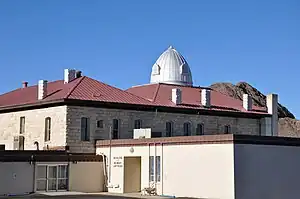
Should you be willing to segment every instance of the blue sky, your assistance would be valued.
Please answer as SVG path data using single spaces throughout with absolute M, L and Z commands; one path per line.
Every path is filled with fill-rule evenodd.
M 0 66 L 2 74 L 0 81 L 0 94 L 20 87 L 22 81 L 28 81 L 30 85 L 36 84 L 39 79 L 55 80 L 63 78 L 63 68 L 74 68 L 82 70 L 83 74 L 120 88 L 127 88 L 137 84 L 149 83 L 151 67 L 158 57 L 169 45 L 173 45 L 187 60 L 192 70 L 194 83 L 203 86 L 207 86 L 215 82 L 232 82 L 247 81 L 264 93 L 279 93 L 279 102 L 288 107 L 296 116 L 300 117 L 299 101 L 300 97 L 299 87 L 300 47 L 300 1 L 294 0 L 235 1 L 229 0 L 189 0 L 185 1 L 167 0 L 153 0 L 149 1 L 133 0 L 87 0 L 35 0 L 0 0 Z

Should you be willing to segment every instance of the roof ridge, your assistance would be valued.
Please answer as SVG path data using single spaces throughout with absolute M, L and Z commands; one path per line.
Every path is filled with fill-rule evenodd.
M 72 93 L 83 80 L 86 76 L 83 76 L 73 87 L 66 95 L 65 99 L 69 98 L 69 97 Z
M 37 84 L 33 84 L 35 85 L 31 85 L 24 88 L 20 87 L 10 91 L 4 93 L 0 93 L 0 97 L 1 96 L 12 93 L 17 91 L 31 88 L 36 87 L 39 85 Z M 56 80 L 48 82 L 48 84 L 53 83 L 59 82 L 60 81 L 64 81 L 62 80 Z
M 160 84 L 158 84 L 156 88 L 156 90 L 154 94 L 154 96 L 152 100 L 153 101 L 155 102 L 156 98 L 157 97 L 160 86 Z
M 90 77 L 85 77 L 90 79 L 96 81 L 107 86 L 111 88 L 113 88 L 126 93 L 131 95 L 132 96 L 136 97 L 140 99 L 147 100 L 145 101 L 151 102 L 151 101 L 140 96 L 138 96 L 125 90 L 119 88 L 108 84 L 98 80 Z

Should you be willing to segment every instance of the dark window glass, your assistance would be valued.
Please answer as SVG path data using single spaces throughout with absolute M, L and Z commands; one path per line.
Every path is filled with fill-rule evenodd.
M 20 117 L 20 134 L 24 134 L 25 132 L 25 117 Z
M 224 129 L 224 133 L 227 134 L 229 134 L 231 131 L 230 125 L 225 125 Z
M 49 117 L 45 118 L 45 141 L 49 141 L 50 140 L 51 130 L 51 119 L 52 118 Z
M 117 119 L 113 119 L 113 124 L 112 135 L 112 139 L 118 139 L 119 137 L 119 120 Z
M 173 132 L 173 123 L 171 122 L 166 122 L 166 135 L 167 137 L 171 137 Z
M 97 123 L 97 128 L 103 128 L 103 120 L 98 120 Z
M 184 135 L 187 136 L 191 135 L 191 124 L 189 122 L 185 122 L 187 123 L 184 123 L 183 128 L 184 126 Z
M 90 122 L 89 118 L 83 117 L 81 119 L 81 140 L 84 141 L 89 141 L 90 139 Z
M 136 120 L 134 122 L 134 129 L 138 129 L 142 128 L 142 123 L 140 119 Z
M 202 124 L 197 124 L 196 133 L 196 135 L 204 135 L 204 125 Z

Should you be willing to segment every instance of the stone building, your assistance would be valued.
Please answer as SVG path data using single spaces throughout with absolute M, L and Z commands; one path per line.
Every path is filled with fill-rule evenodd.
M 97 140 L 106 139 L 132 138 L 134 129 L 147 128 L 151 129 L 151 137 L 203 135 L 216 134 L 243 134 L 277 136 L 277 94 L 271 94 L 267 96 L 267 107 L 259 107 L 252 105 L 251 96 L 245 95 L 242 101 L 227 96 L 209 88 L 196 86 L 193 85 L 191 70 L 187 62 L 181 54 L 171 46 L 161 55 L 152 67 L 150 84 L 135 86 L 126 90 L 119 89 L 83 75 L 78 71 L 69 68 L 64 71 L 64 79 L 51 82 L 40 80 L 37 85 L 29 86 L 27 82 L 23 83 L 22 87 L 7 93 L 0 95 L 0 144 L 7 149 L 21 150 L 34 149 L 57 149 L 67 147 L 72 152 L 95 152 L 95 144 Z

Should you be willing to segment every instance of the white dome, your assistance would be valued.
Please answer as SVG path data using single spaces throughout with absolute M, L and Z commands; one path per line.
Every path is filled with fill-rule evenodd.
M 165 83 L 183 85 L 193 85 L 192 79 L 192 75 L 188 64 L 184 57 L 171 46 L 166 50 L 166 51 L 162 53 L 155 63 L 152 68 L 151 78 L 150 83 Z

